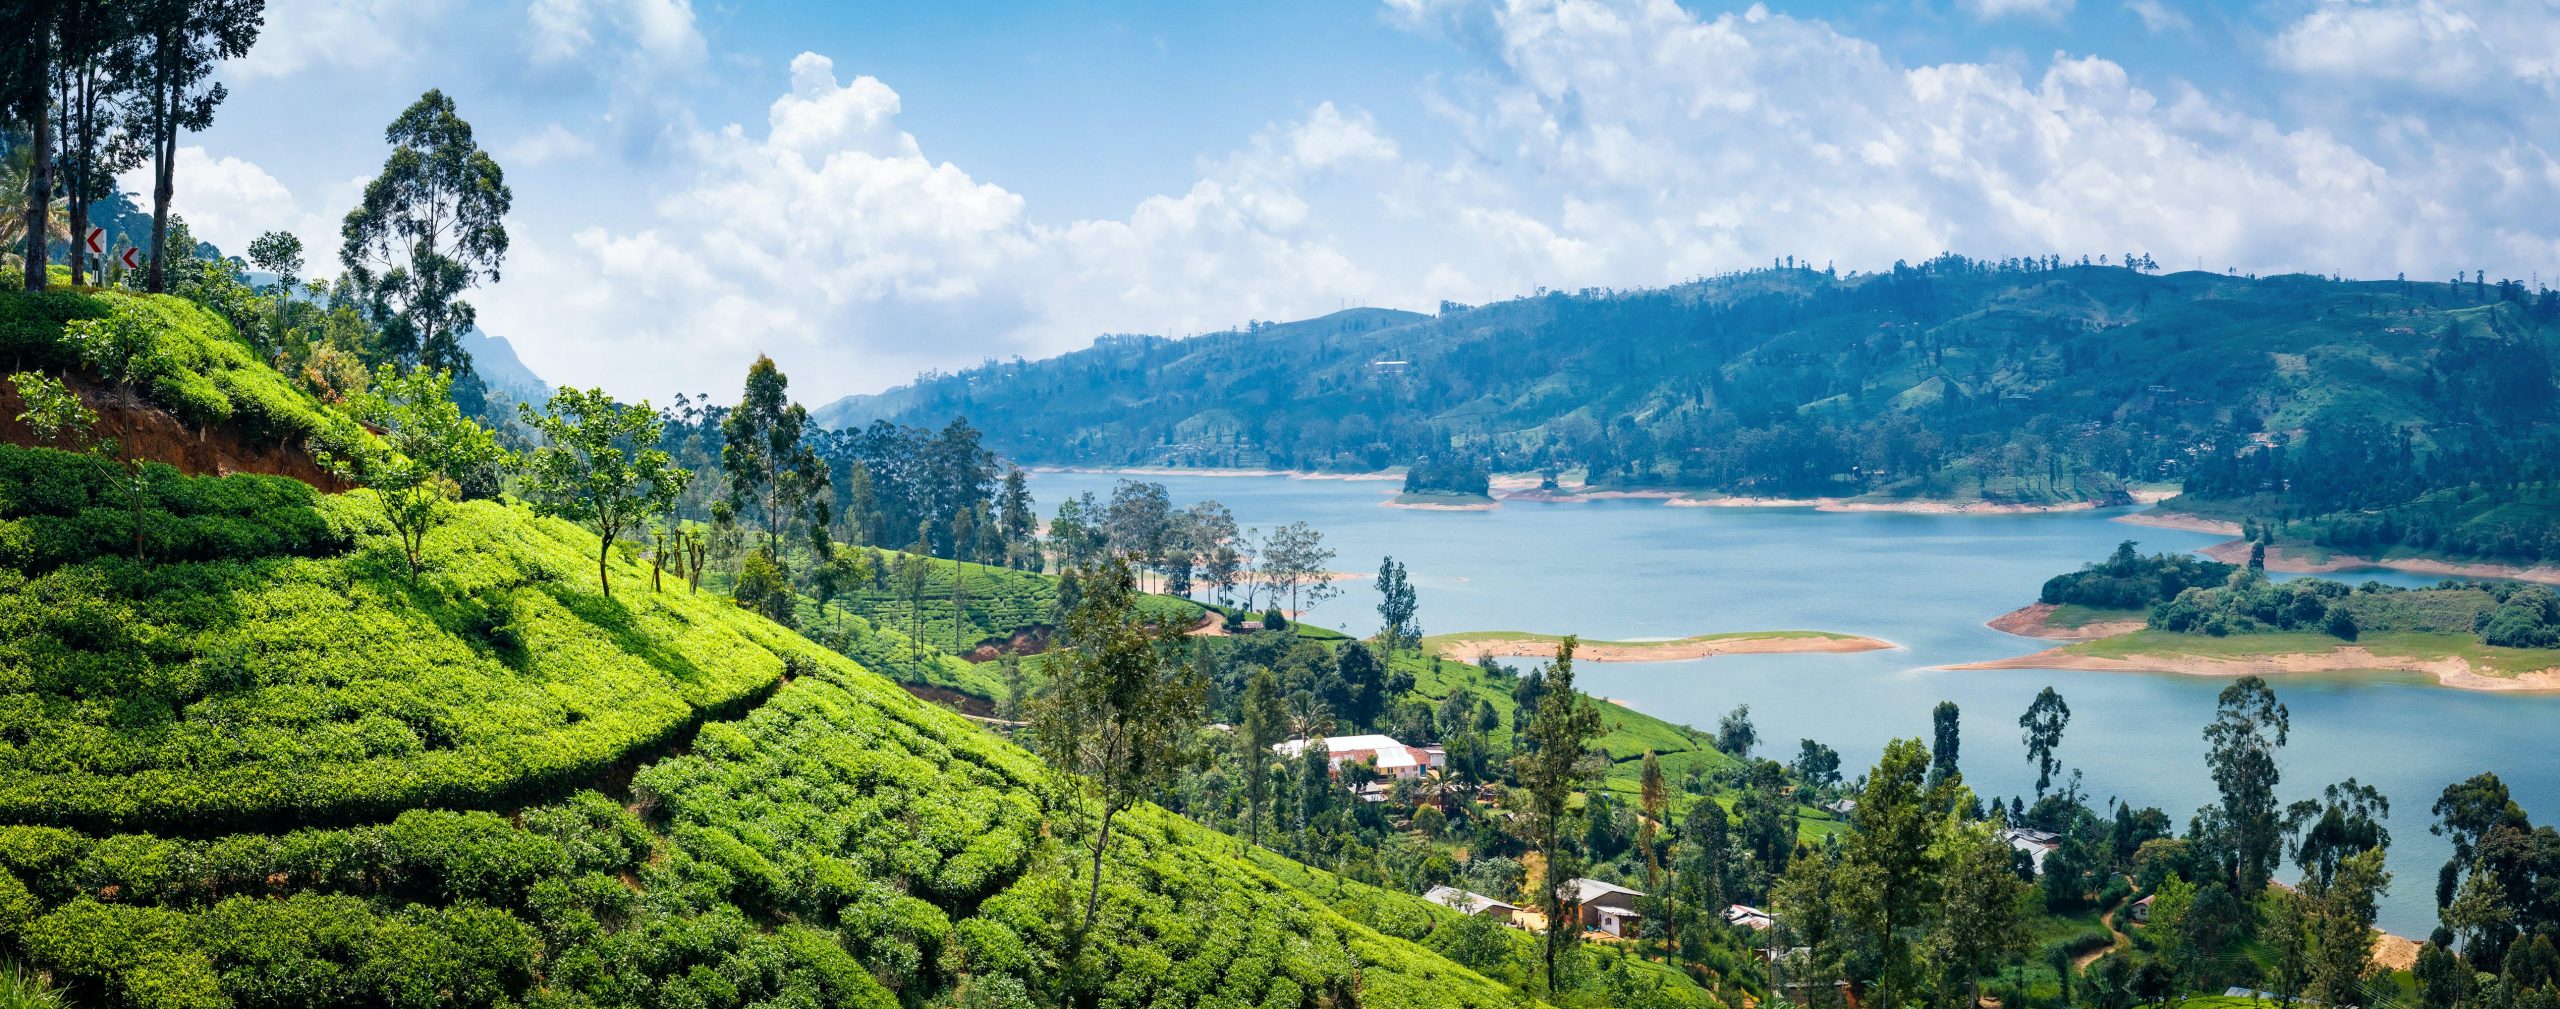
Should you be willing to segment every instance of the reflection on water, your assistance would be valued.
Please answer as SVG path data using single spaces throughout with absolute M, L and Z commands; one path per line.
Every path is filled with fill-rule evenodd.
M 1340 570 L 1373 570 L 1384 553 L 1408 565 L 1427 632 L 1519 629 L 1624 641 L 1723 631 L 1801 628 L 1860 633 L 1896 642 L 1896 650 L 1848 654 L 1746 655 L 1663 663 L 1587 664 L 1578 672 L 1588 690 L 1672 720 L 1708 726 L 1732 706 L 1749 703 L 1762 736 L 1783 760 L 1807 736 L 1836 747 L 1848 766 L 1871 765 L 1889 737 L 1928 737 L 1930 708 L 1947 699 L 1964 710 L 1962 767 L 1977 791 L 2001 797 L 2029 790 L 2033 778 L 2014 724 L 2041 686 L 2055 685 L 2074 712 L 2060 756 L 2085 771 L 2090 794 L 2164 808 L 2180 823 L 2212 798 L 2200 732 L 2225 681 L 2197 676 L 2021 670 L 1945 672 L 1933 666 L 2023 654 L 2050 644 L 1993 631 L 1983 622 L 2034 599 L 2042 581 L 2136 539 L 2145 551 L 2198 549 L 2221 537 L 2111 522 L 2121 511 L 2002 516 L 1821 513 L 1806 509 L 1671 508 L 1648 500 L 1512 505 L 1488 512 L 1432 512 L 1379 508 L 1394 483 L 1253 477 L 1162 477 L 1177 504 L 1210 497 L 1228 504 L 1241 524 L 1266 528 L 1301 519 L 1323 531 Z M 2292 740 L 2283 757 L 2287 802 L 2351 775 L 2391 797 L 2395 886 L 2381 913 L 2385 929 L 2420 938 L 2433 928 L 2432 883 L 2448 847 L 2426 831 L 2429 807 L 2445 785 L 2484 770 L 2497 772 L 2537 818 L 2560 821 L 2560 758 L 2549 741 L 2560 697 L 2496 695 L 2436 688 L 2417 676 L 2327 675 L 2273 680 L 2292 715 Z M 1362 635 L 1375 629 L 1375 594 L 1360 580 L 1310 619 Z M 1031 484 L 1044 508 L 1080 490 L 1106 497 L 1116 476 L 1043 472 Z M 2434 579 L 2385 572 L 2332 576 L 2419 586 Z

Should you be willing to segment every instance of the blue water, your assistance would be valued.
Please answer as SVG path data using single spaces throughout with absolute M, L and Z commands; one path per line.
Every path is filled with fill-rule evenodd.
M 1810 509 L 1674 508 L 1649 500 L 1509 504 L 1488 513 L 1380 508 L 1394 482 L 1162 476 L 1177 505 L 1214 497 L 1249 527 L 1308 521 L 1338 554 L 1335 570 L 1374 571 L 1382 554 L 1401 559 L 1417 587 L 1426 632 L 1515 629 L 1619 640 L 1744 630 L 1813 629 L 1859 633 L 1898 643 L 1892 651 L 1845 654 L 1732 656 L 1664 663 L 1584 663 L 1576 671 L 1585 689 L 1671 720 L 1709 727 L 1734 705 L 1749 704 L 1769 755 L 1786 760 L 1808 736 L 1838 749 L 1848 767 L 1870 766 L 1890 737 L 1928 737 L 1930 709 L 1946 699 L 1963 709 L 1962 769 L 1984 796 L 2019 795 L 2033 786 L 2015 722 L 2041 687 L 2056 686 L 2074 712 L 2060 756 L 2084 772 L 2087 793 L 2165 809 L 2179 825 L 2213 797 L 2200 734 L 2225 680 L 2194 676 L 2030 670 L 1942 671 L 1934 666 L 2026 654 L 2051 644 L 1991 630 L 1983 622 L 2033 600 L 2044 579 L 2105 555 L 2126 538 L 2148 551 L 2200 549 L 2222 537 L 2112 522 L 2123 510 L 2032 515 L 1924 515 L 1816 512 Z M 2272 682 L 2293 716 L 2282 795 L 2289 802 L 2349 776 L 2381 788 L 2393 801 L 2391 866 L 2396 877 L 2380 923 L 2394 933 L 2423 938 L 2434 926 L 2433 879 L 2449 848 L 2426 830 L 2429 806 L 2447 783 L 2494 770 L 2540 820 L 2560 819 L 2560 752 L 2551 744 L 2560 698 L 2445 690 L 2414 678 L 2281 677 Z M 1376 628 L 1375 595 L 1364 578 L 1309 615 L 1314 622 L 1365 635 Z M 1044 509 L 1081 490 L 1107 497 L 1115 475 L 1042 472 L 1031 484 Z M 2420 586 L 2434 579 L 2378 571 L 2340 577 Z

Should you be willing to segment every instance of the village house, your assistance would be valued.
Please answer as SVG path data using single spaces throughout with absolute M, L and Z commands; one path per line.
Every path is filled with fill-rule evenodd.
M 1737 903 L 1730 905 L 1723 915 L 1728 924 L 1747 928 L 1757 931 L 1763 931 L 1773 928 L 1776 924 L 1773 916 L 1767 912 L 1751 906 Z
M 1321 737 L 1317 740 L 1296 739 L 1274 744 L 1271 750 L 1283 758 L 1295 758 L 1316 741 L 1323 743 L 1327 751 L 1330 769 L 1338 774 L 1343 765 L 1371 761 L 1380 774 L 1390 778 L 1419 778 L 1429 769 L 1445 766 L 1445 754 L 1440 747 L 1411 747 L 1381 733 L 1345 736 Z
M 2153 904 L 2154 896 L 2146 895 L 2138 900 L 2134 901 L 2131 908 L 2131 920 L 2137 923 L 2148 923 L 2151 909 Z
M 1443 885 L 1433 887 L 1422 896 L 1424 900 L 1460 911 L 1461 913 L 1496 919 L 1507 924 L 1517 924 L 1515 915 L 1523 909 L 1518 906 L 1469 891 Z
M 2059 847 L 2060 835 L 2045 831 L 2022 828 L 2003 828 L 1997 833 L 2000 839 L 2015 849 L 2027 854 L 2036 875 L 2042 875 L 2045 858 Z
M 1575 904 L 1578 920 L 1582 927 L 1618 938 L 1625 938 L 1634 931 L 1642 916 L 1634 908 L 1639 898 L 1646 896 L 1642 892 L 1587 878 L 1567 880 L 1562 888 L 1568 891 L 1567 898 Z

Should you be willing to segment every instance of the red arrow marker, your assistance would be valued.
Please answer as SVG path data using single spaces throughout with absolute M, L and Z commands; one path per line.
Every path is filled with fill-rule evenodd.
M 92 255 L 103 255 L 105 251 L 103 240 L 103 227 L 91 227 L 85 237 L 84 244 L 88 253 Z
M 130 247 L 123 250 L 120 257 L 121 264 L 128 270 L 137 270 L 142 268 L 139 255 L 139 247 Z

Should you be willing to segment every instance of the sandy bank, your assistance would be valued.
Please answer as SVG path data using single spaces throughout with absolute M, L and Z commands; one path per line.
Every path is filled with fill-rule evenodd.
M 2381 569 L 2458 579 L 2501 579 L 2560 584 L 2560 568 L 2549 565 L 2526 567 L 2488 563 L 2459 562 L 2429 558 L 2409 558 L 2376 560 L 2343 554 L 2331 554 L 2322 560 L 2314 561 L 2294 555 L 2281 546 L 2268 548 L 2266 566 L 2271 570 L 2284 573 L 2329 574 Z M 2213 559 L 2236 564 L 2247 563 L 2251 545 L 2243 539 L 2206 547 L 2202 552 Z
M 1302 480 L 1349 481 L 1382 481 L 1403 479 L 1402 472 L 1330 473 L 1293 470 L 1215 467 L 1093 467 L 1034 466 L 1025 468 L 1027 472 L 1046 473 L 1072 473 L 1145 477 L 1280 477 Z
M 1582 642 L 1575 654 L 1576 660 L 1599 662 L 1641 662 L 1685 660 L 1731 654 L 1826 653 L 1862 652 L 1897 647 L 1888 641 L 1853 635 L 1829 636 L 1785 635 L 1747 632 L 1736 634 L 1711 635 L 1656 642 Z M 1553 658 L 1558 638 L 1549 636 L 1473 637 L 1460 633 L 1437 641 L 1439 655 L 1471 661 L 1484 657 Z
M 1907 500 L 1867 500 L 1834 497 L 1814 498 L 1782 498 L 1720 495 L 1716 496 L 1673 496 L 1665 503 L 1676 507 L 1811 508 L 1817 511 L 1846 513 L 1967 514 L 2034 514 L 2093 510 L 2101 505 L 2088 501 L 2041 504 L 1913 499 Z
M 2155 508 L 2126 515 L 2116 516 L 2113 521 L 2142 526 L 2234 536 L 2241 535 L 2241 527 L 2238 523 L 2175 512 L 2164 512 Z
M 1396 494 L 1381 502 L 1381 507 L 1411 510 L 1468 512 L 1497 510 L 1500 506 L 1499 500 L 1470 495 Z
M 2184 655 L 2134 655 L 2119 659 L 2077 654 L 2061 647 L 2019 657 L 1938 667 L 1950 670 L 2021 669 L 2174 673 L 2218 677 L 2336 672 L 2397 671 L 2427 674 L 2444 686 L 2467 690 L 2533 692 L 2560 691 L 2560 668 L 2506 676 L 2477 672 L 2468 661 L 2457 656 L 2435 659 L 2378 655 L 2360 646 L 2344 645 L 2326 652 L 2281 654 L 2234 659 Z
M 2060 608 L 2051 604 L 2038 603 L 2029 605 L 1994 618 L 1985 624 L 1993 629 L 2024 636 L 2070 641 L 2092 640 L 2143 629 L 2146 625 L 2145 621 L 2127 620 L 2094 621 L 2074 628 L 2050 623 L 2048 618 Z

